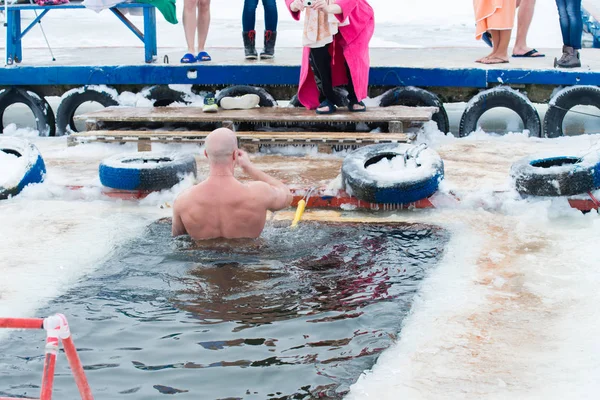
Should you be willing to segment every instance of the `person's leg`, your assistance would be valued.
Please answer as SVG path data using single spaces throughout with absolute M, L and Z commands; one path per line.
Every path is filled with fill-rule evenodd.
M 560 27 L 563 40 L 563 44 L 566 46 L 571 46 L 570 34 L 569 23 L 569 19 L 567 11 L 567 4 L 566 0 L 556 0 L 559 16 Z
M 321 83 L 320 87 L 321 95 L 332 104 L 335 104 L 335 93 L 333 89 L 331 65 L 331 56 L 329 52 L 329 44 L 319 48 L 311 48 L 310 54 L 311 66 L 316 79 Z M 316 110 L 326 110 L 326 108 L 320 108 Z
M 244 0 L 244 4 L 242 16 L 242 23 L 243 31 L 246 32 L 254 31 L 255 29 L 256 13 L 256 9 L 258 5 L 258 0 Z
M 527 53 L 534 49 L 527 46 L 527 35 L 533 18 L 535 5 L 535 0 L 523 0 L 518 2 L 517 2 L 519 9 L 518 14 L 517 31 L 515 45 L 513 49 L 513 55 L 522 55 Z
M 555 60 L 555 66 L 563 68 L 575 68 L 581 66 L 580 55 L 578 50 L 581 49 L 582 39 L 583 24 L 581 16 L 581 0 L 564 0 L 567 21 L 565 29 L 568 36 L 568 42 L 563 49 L 563 57 L 559 60 Z M 563 24 L 563 16 L 561 13 L 561 29 Z
M 367 109 L 363 104 L 360 103 L 358 98 L 357 98 L 353 82 L 351 73 L 347 62 L 345 62 L 346 71 L 348 78 L 348 83 L 347 87 L 348 93 L 348 98 L 349 104 L 353 110 L 360 111 Z
M 258 0 L 245 0 L 242 16 L 242 22 L 243 30 L 242 35 L 244 44 L 245 58 L 249 60 L 256 60 L 258 57 L 255 40 L 256 36 L 255 28 L 256 16 L 256 9 L 258 5 Z
M 278 12 L 276 2 L 276 0 L 261 0 L 264 8 L 265 30 L 268 31 L 276 32 L 278 24 Z
M 264 48 L 263 52 L 261 54 L 261 58 L 270 59 L 274 57 L 275 46 L 277 34 L 278 15 L 276 1 L 274 0 L 262 0 L 265 16 Z
M 198 32 L 198 51 L 199 53 L 204 51 L 208 34 L 210 23 L 210 0 L 198 0 L 198 16 L 197 20 Z
M 348 83 L 347 87 L 348 93 L 348 100 L 351 104 L 354 103 L 358 103 L 358 100 L 355 91 L 352 79 L 352 76 L 348 65 L 345 61 L 345 66 L 348 79 Z
M 195 43 L 197 15 L 197 10 L 198 0 L 184 0 L 184 8 L 183 12 L 182 19 L 187 46 L 188 53 L 195 54 Z
M 508 48 L 510 40 L 512 30 L 491 30 L 492 38 L 494 46 L 493 51 L 491 55 L 479 61 L 485 64 L 493 64 L 504 63 L 508 62 Z
M 583 21 L 582 20 L 581 6 L 582 0 L 566 0 L 566 6 L 569 23 L 569 32 L 570 46 L 577 50 L 581 49 L 582 47 Z
M 497 39 L 494 39 L 494 32 L 498 32 L 494 30 L 491 30 L 484 33 L 488 33 L 490 36 L 492 45 L 492 49 L 491 53 L 477 60 L 476 61 L 476 62 L 481 63 L 485 62 L 488 58 L 493 57 L 495 53 L 495 48 L 494 44 Z

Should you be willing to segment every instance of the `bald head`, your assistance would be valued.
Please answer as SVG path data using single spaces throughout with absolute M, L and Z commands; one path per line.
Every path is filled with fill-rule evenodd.
M 230 162 L 233 158 L 233 154 L 237 149 L 237 141 L 235 133 L 231 130 L 226 128 L 219 128 L 210 133 L 207 137 L 205 143 L 205 150 L 210 163 L 221 164 Z

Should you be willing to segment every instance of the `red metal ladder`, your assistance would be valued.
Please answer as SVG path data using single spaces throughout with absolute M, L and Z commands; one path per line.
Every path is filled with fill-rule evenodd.
M 93 400 L 93 396 L 71 336 L 69 326 L 66 317 L 62 314 L 57 314 L 46 318 L 0 318 L 0 328 L 27 329 L 45 329 L 47 334 L 41 390 L 39 400 L 51 400 L 53 387 L 56 358 L 59 346 L 59 338 L 62 343 L 69 364 L 72 372 L 82 400 Z M 0 397 L 1 400 L 17 399 L 10 397 Z

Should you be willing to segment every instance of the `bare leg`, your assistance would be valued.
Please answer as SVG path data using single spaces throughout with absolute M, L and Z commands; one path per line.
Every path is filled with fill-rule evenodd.
M 198 31 L 198 52 L 204 51 L 209 29 L 210 21 L 210 0 L 198 0 L 198 9 L 199 9 L 197 21 Z
M 187 49 L 188 53 L 194 54 L 195 50 L 195 42 L 196 24 L 197 16 L 196 18 L 197 2 L 199 0 L 184 0 L 184 8 L 182 17 L 185 36 L 187 44 Z
M 504 60 L 508 61 L 508 49 L 510 41 L 512 30 L 499 30 L 499 38 L 498 45 L 495 52 L 495 57 Z
M 515 45 L 512 53 L 519 56 L 533 50 L 527 46 L 527 37 L 534 13 L 535 4 L 535 0 L 522 0 L 517 3 L 520 3 L 518 15 L 517 31 Z
M 494 46 L 494 50 L 492 54 L 482 61 L 485 64 L 495 64 L 508 62 L 508 48 L 510 40 L 512 30 L 491 30 Z
M 476 62 L 481 63 L 487 63 L 487 60 L 496 56 L 497 46 L 497 44 L 500 39 L 499 31 L 497 30 L 491 30 L 489 31 L 492 37 L 492 41 L 494 45 L 492 52 L 488 55 L 484 57 L 477 60 L 476 61 Z

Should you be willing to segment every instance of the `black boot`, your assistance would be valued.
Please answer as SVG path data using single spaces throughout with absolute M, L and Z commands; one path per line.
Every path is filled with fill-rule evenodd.
M 258 56 L 255 45 L 255 38 L 256 32 L 253 30 L 247 32 L 243 32 L 243 37 L 245 52 L 245 58 L 249 60 L 257 60 Z
M 264 47 L 263 51 L 260 55 L 261 59 L 274 59 L 274 50 L 276 41 L 277 33 L 278 32 L 274 31 L 266 30 L 264 36 Z

